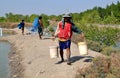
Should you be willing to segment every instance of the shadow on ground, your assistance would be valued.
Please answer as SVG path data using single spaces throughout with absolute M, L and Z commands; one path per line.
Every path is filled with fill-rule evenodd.
M 82 62 L 92 62 L 92 59 L 95 57 L 89 56 L 75 56 L 71 57 L 72 64 L 73 63 L 82 59 L 86 59 Z

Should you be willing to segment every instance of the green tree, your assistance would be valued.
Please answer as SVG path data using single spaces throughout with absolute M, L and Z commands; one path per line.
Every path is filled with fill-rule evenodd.
M 49 19 L 48 15 L 44 14 L 39 15 L 42 16 L 43 23 L 45 27 L 48 27 L 49 25 Z
M 33 14 L 29 17 L 29 21 L 32 23 L 36 17 L 40 16 L 39 15 Z
M 5 22 L 5 17 L 0 17 L 0 22 Z

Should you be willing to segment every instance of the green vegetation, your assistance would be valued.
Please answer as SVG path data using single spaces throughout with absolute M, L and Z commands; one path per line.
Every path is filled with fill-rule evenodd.
M 78 23 L 78 25 L 80 28 L 85 34 L 88 44 L 88 48 L 97 52 L 100 52 L 104 54 L 109 55 L 113 52 L 119 52 L 119 50 L 116 50 L 112 48 L 111 47 L 116 44 L 115 43 L 119 38 L 120 40 L 120 29 L 118 28 L 105 27 L 101 27 L 90 25 L 79 25 Z M 79 35 L 78 37 L 76 33 L 75 35 L 74 33 L 73 38 L 72 40 L 74 40 L 72 41 L 76 43 L 80 41 Z
M 73 13 L 71 14 L 73 18 L 74 22 L 83 24 L 90 23 L 88 24 L 92 23 L 105 24 L 120 24 L 120 4 L 119 0 L 116 4 L 112 3 L 111 5 L 107 5 L 106 8 L 96 7 L 95 7 L 92 9 L 90 9 L 80 13 Z M 35 17 L 40 16 L 35 14 L 29 15 L 13 14 L 14 13 L 9 12 L 11 13 L 7 13 L 6 12 L 5 17 L 0 17 L 0 22 L 19 22 L 23 19 L 26 21 L 24 22 L 28 22 L 32 23 Z M 41 14 L 42 17 L 43 15 L 43 24 L 44 22 L 45 26 L 48 26 L 49 25 L 48 20 L 54 20 L 58 21 L 61 20 L 62 15 L 57 15 L 59 16 L 53 15 L 51 15 L 49 16 L 45 14 Z
M 77 73 L 75 78 L 120 78 L 120 73 L 119 75 L 120 67 L 120 57 L 119 59 L 120 53 L 116 53 L 118 54 L 113 54 L 109 57 L 100 57 L 93 59 L 93 64 L 89 67 L 85 67 L 83 71 L 83 69 L 78 69 Z
M 115 43 L 114 41 L 115 41 L 119 38 L 120 34 L 119 36 L 120 32 L 120 29 L 115 27 L 116 28 L 106 27 L 101 27 L 90 25 L 89 26 L 83 25 L 79 25 L 79 27 L 80 27 L 82 31 L 84 31 L 85 34 L 87 39 L 90 40 L 101 43 L 101 45 L 104 44 L 108 46 L 116 44 Z
M 13 23 L 17 22 L 15 23 L 21 22 L 22 18 L 23 20 L 24 18 L 25 22 L 32 23 L 34 20 L 34 18 L 40 16 L 35 14 L 30 15 L 32 16 L 26 15 L 25 16 L 20 14 L 6 13 L 5 16 L 6 17 L 0 17 L 0 23 L 4 23 L 8 22 L 6 23 L 15 22 Z M 41 14 L 41 15 L 43 18 L 43 22 L 45 26 L 48 26 L 49 25 L 48 20 L 48 16 L 44 14 Z
M 49 31 L 51 32 L 55 32 L 54 31 L 53 27 L 49 27 Z
M 111 5 L 107 5 L 107 7 L 105 8 L 98 7 L 94 7 L 94 8 L 90 10 L 90 9 L 84 12 L 80 13 L 73 13 L 72 15 L 73 17 L 73 21 L 74 20 L 77 22 L 82 23 L 80 24 L 92 23 L 107 24 L 120 24 L 120 7 L 119 9 L 120 5 L 120 3 L 118 0 L 117 4 L 112 3 Z
M 95 24 L 120 24 L 120 16 L 119 12 L 120 12 L 119 6 L 120 8 L 120 4 L 119 1 L 116 5 L 114 4 L 110 4 L 112 5 L 108 6 L 105 8 L 96 7 L 91 10 L 88 10 L 82 13 L 78 14 L 76 12 L 75 16 L 73 13 L 73 20 L 75 20 L 77 26 L 84 32 L 87 39 L 88 44 L 88 48 L 97 52 L 99 52 L 108 56 L 104 57 L 94 58 L 92 59 L 93 63 L 90 67 L 87 67 L 82 69 L 78 69 L 77 73 L 75 78 L 120 78 L 119 72 L 120 70 L 120 58 L 119 60 L 120 54 L 120 49 L 117 49 L 113 48 L 113 46 L 118 39 L 120 39 L 120 29 L 115 27 L 114 28 L 107 26 L 109 27 L 103 27 L 92 25 Z M 73 36 L 73 40 L 76 44 L 79 40 L 80 41 L 76 34 Z
M 93 60 L 93 64 L 90 67 L 83 70 L 79 69 L 78 71 L 78 75 L 77 73 L 76 78 L 120 78 L 120 73 L 119 75 L 120 67 L 120 50 L 115 49 L 112 47 L 119 38 L 120 40 L 120 29 L 115 27 L 114 28 L 110 27 L 103 27 L 97 26 L 98 23 L 99 24 L 120 24 L 120 4 L 119 0 L 116 4 L 112 3 L 111 5 L 107 5 L 106 8 L 96 7 L 93 8 L 80 13 L 71 13 L 73 21 L 75 22 L 76 26 L 82 30 L 85 34 L 88 44 L 88 48 L 97 52 L 99 52 L 103 54 L 108 55 L 106 56 L 110 58 L 103 58 L 103 57 L 92 59 Z M 2 23 L 11 22 L 19 22 L 23 19 L 27 22 L 32 23 L 35 17 L 41 16 L 39 15 L 33 14 L 29 16 L 30 15 L 25 15 L 9 13 L 7 13 L 6 12 L 5 17 L 0 17 L 0 20 L 1 26 L 5 27 L 4 26 Z M 41 15 L 43 18 L 43 22 L 45 27 L 49 26 L 49 22 L 48 20 L 60 21 L 62 17 L 62 15 L 57 16 L 55 15 L 51 15 L 49 16 L 45 14 L 41 14 Z M 74 34 L 72 40 L 76 43 L 80 41 L 79 35 L 78 37 L 77 34 Z M 52 27 L 50 27 L 49 30 L 51 34 L 55 33 L 52 31 L 54 31 Z M 94 25 L 95 24 L 96 24 L 96 26 Z

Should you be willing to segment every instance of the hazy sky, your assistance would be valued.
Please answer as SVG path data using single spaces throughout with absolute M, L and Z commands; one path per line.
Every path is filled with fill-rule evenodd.
M 14 14 L 30 15 L 33 14 L 41 14 L 43 13 L 49 15 L 59 15 L 67 12 L 74 13 L 79 13 L 84 11 L 88 9 L 91 9 L 96 6 L 105 7 L 108 5 L 110 5 L 112 3 L 117 3 L 117 1 L 120 1 L 120 0 L 0 0 L 0 16 L 4 16 L 6 12 L 7 13 L 12 12 Z

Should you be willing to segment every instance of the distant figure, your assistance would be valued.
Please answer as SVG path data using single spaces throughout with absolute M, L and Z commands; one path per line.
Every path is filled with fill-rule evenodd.
M 57 37 L 58 37 L 59 42 L 59 46 L 60 50 L 61 61 L 58 61 L 57 64 L 64 62 L 63 51 L 65 48 L 66 50 L 67 64 L 70 65 L 71 65 L 71 63 L 70 59 L 71 53 L 70 49 L 71 43 L 72 32 L 76 32 L 76 33 L 80 34 L 80 37 L 84 38 L 84 35 L 82 31 L 78 29 L 72 21 L 72 17 L 68 14 L 65 14 L 62 19 L 63 20 L 59 22 L 54 36 Z M 54 41 L 54 38 L 53 39 Z
M 24 35 L 24 28 L 25 24 L 23 19 L 18 26 L 20 27 L 18 28 L 22 30 L 22 35 Z
M 42 16 L 39 16 L 39 22 L 38 29 L 39 39 L 43 39 L 42 38 L 41 36 L 43 35 L 43 28 L 44 28 L 42 20 Z

